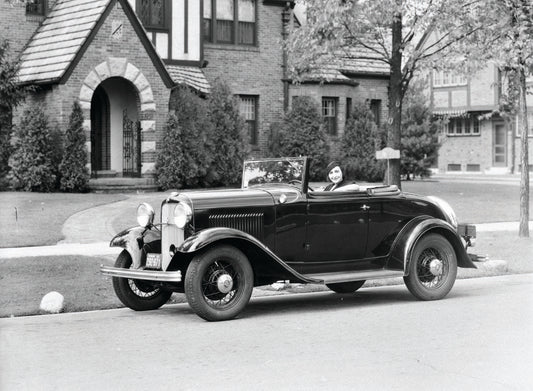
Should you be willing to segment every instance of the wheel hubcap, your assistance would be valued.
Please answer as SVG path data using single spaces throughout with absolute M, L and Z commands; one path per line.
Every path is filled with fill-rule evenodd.
M 233 278 L 228 274 L 223 274 L 217 278 L 217 284 L 218 290 L 222 293 L 227 293 L 231 291 L 233 287 Z
M 440 260 L 435 258 L 436 259 L 432 259 L 429 264 L 429 269 L 432 275 L 437 276 L 438 276 L 442 275 L 443 271 L 443 261 Z

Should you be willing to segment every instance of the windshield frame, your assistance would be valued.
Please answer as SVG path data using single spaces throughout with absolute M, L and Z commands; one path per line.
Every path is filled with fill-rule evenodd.
M 241 189 L 247 189 L 252 187 L 263 186 L 278 186 L 282 185 L 293 186 L 297 188 L 305 194 L 308 187 L 308 157 L 280 157 L 278 158 L 273 158 L 251 159 L 243 161 L 241 184 Z M 260 184 L 256 184 L 248 185 L 248 183 L 245 184 L 245 176 L 247 163 L 264 162 L 278 162 L 283 161 L 289 163 L 291 166 L 293 161 L 302 161 L 302 175 L 301 182 L 299 185 L 281 182 L 276 182 Z

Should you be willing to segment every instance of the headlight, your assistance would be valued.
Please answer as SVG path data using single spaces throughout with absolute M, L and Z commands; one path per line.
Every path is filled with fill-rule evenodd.
M 458 226 L 458 221 L 455 213 L 452 207 L 445 201 L 437 197 L 433 196 L 429 196 L 428 198 L 433 202 L 441 209 L 445 216 L 448 223 L 450 223 L 456 230 Z
M 146 227 L 151 225 L 153 222 L 155 213 L 153 208 L 147 203 L 143 203 L 138 206 L 137 211 L 137 220 L 138 224 L 142 227 Z
M 187 223 L 191 221 L 192 215 L 192 211 L 190 207 L 185 203 L 180 203 L 175 207 L 174 212 L 174 223 L 181 229 L 185 227 Z

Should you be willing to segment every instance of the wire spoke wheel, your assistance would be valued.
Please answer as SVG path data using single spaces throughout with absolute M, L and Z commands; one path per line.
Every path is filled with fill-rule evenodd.
M 185 278 L 185 293 L 190 306 L 199 316 L 209 321 L 227 320 L 235 317 L 243 310 L 250 298 L 254 283 L 253 271 L 246 256 L 234 246 L 219 245 L 195 256 L 188 267 Z
M 405 283 L 411 293 L 416 297 L 422 300 L 435 300 L 440 299 L 446 296 L 454 285 L 457 273 L 457 257 L 454 248 L 446 238 L 438 234 L 429 234 L 422 237 L 416 245 L 409 260 L 408 269 L 408 275 L 404 277 Z

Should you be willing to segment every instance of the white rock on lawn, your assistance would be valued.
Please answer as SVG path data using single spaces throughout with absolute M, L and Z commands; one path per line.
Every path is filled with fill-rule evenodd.
M 64 297 L 59 292 L 53 291 L 46 294 L 42 299 L 40 305 L 40 309 L 45 312 L 52 313 L 59 313 L 63 311 L 64 307 Z

